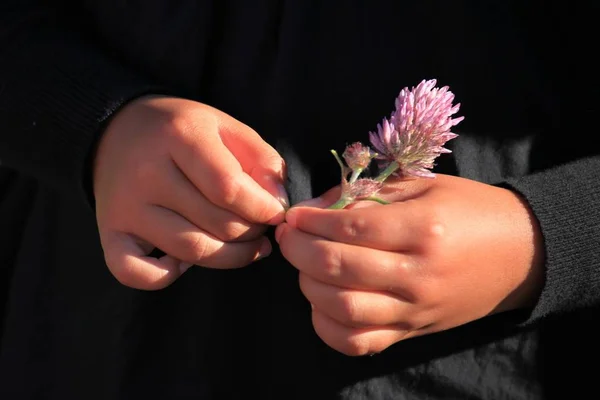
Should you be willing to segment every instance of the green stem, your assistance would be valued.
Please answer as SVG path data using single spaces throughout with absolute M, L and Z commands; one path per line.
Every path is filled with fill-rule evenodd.
M 367 197 L 363 199 L 360 200 L 365 201 L 374 201 L 384 205 L 392 204 L 391 203 L 387 201 L 377 197 L 371 196 L 372 197 Z
M 326 208 L 331 209 L 343 209 L 347 206 L 357 200 L 354 200 L 349 198 L 343 197 L 340 198 L 340 199 L 330 206 Z M 384 205 L 388 205 L 392 203 L 374 196 L 370 196 L 359 200 L 357 201 L 373 201 Z
M 350 178 L 348 183 L 351 184 L 355 182 L 359 177 L 363 170 L 364 169 L 355 169 L 357 170 L 353 170 L 353 171 Z
M 400 167 L 398 163 L 394 161 L 383 171 L 374 179 L 377 181 L 382 182 L 384 181 L 391 175 Z
M 333 204 L 326 208 L 331 209 L 342 209 L 353 202 L 353 200 L 345 197 L 341 197 L 340 199 Z
M 330 150 L 333 155 L 338 163 L 342 171 L 342 175 L 345 170 L 345 168 L 344 164 L 336 151 L 332 149 L 333 150 Z

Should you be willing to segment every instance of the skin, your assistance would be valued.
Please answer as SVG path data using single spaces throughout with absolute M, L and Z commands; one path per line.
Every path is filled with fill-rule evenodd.
M 170 284 L 192 265 L 214 268 L 236 268 L 245 266 L 270 253 L 271 245 L 263 233 L 268 225 L 277 225 L 284 220 L 285 193 L 281 184 L 285 173 L 284 161 L 254 130 L 222 112 L 200 103 L 176 98 L 150 96 L 136 99 L 118 112 L 108 126 L 99 144 L 94 163 L 94 190 L 98 228 L 106 262 L 112 274 L 124 285 L 145 290 L 161 289 Z M 159 259 L 146 256 L 156 247 L 167 254 Z
M 326 344 L 344 354 L 358 356 L 380 352 L 399 341 L 448 329 L 499 312 L 532 306 L 538 298 L 544 279 L 541 230 L 527 205 L 515 192 L 462 178 L 438 174 L 435 179 L 389 180 L 381 195 L 390 205 L 362 201 L 343 210 L 324 209 L 339 198 L 339 186 L 308 204 L 296 206 L 285 212 L 286 198 L 281 186 L 285 173 L 284 161 L 254 130 L 210 106 L 183 99 L 149 96 L 130 102 L 112 119 L 99 144 L 94 165 L 94 191 L 99 232 L 107 266 L 119 282 L 136 289 L 155 290 L 168 286 L 193 264 L 211 268 L 239 268 L 269 254 L 272 246 L 263 234 L 267 225 L 278 225 L 275 234 L 283 255 L 299 272 L 300 289 L 312 306 L 313 329 Z M 156 247 L 167 254 L 157 259 L 147 255 Z
M 381 197 L 393 203 L 388 205 L 363 201 L 343 210 L 323 209 L 337 200 L 340 188 L 335 188 L 306 206 L 295 206 L 287 212 L 286 221 L 277 227 L 276 236 L 283 255 L 299 272 L 299 281 L 302 292 L 312 306 L 312 322 L 319 337 L 332 348 L 347 355 L 358 356 L 380 352 L 399 341 L 452 328 L 494 313 L 533 306 L 538 297 L 544 282 L 542 239 L 538 225 L 526 203 L 512 191 L 462 178 L 438 174 L 435 179 L 397 180 L 387 185 Z

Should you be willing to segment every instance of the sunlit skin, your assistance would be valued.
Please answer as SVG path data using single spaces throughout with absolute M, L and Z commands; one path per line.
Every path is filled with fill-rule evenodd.
M 399 341 L 452 328 L 497 312 L 527 307 L 535 303 L 543 285 L 543 245 L 539 228 L 527 204 L 516 194 L 509 190 L 458 177 L 438 174 L 434 179 L 390 180 L 380 195 L 392 204 L 384 205 L 373 202 L 360 202 L 342 210 L 324 209 L 339 197 L 339 188 L 334 188 L 308 206 L 293 206 L 287 213 L 285 222 L 277 227 L 276 236 L 283 255 L 298 271 L 301 291 L 312 306 L 312 321 L 317 335 L 332 348 L 348 355 L 358 356 L 380 352 Z
M 246 266 L 271 251 L 271 242 L 263 235 L 267 226 L 281 223 L 284 218 L 285 193 L 281 184 L 285 171 L 284 162 L 277 152 L 252 129 L 228 115 L 213 108 L 193 101 L 168 97 L 150 96 L 135 100 L 121 110 L 110 123 L 102 138 L 95 158 L 94 175 L 94 189 L 98 227 L 107 265 L 115 277 L 126 286 L 148 290 L 164 288 L 175 280 L 192 264 L 211 268 L 236 268 Z M 165 256 L 157 258 L 147 256 L 155 246 L 165 252 Z

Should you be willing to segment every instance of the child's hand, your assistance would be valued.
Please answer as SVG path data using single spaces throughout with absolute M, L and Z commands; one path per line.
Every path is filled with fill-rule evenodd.
M 284 167 L 283 158 L 252 129 L 220 111 L 196 102 L 168 97 L 147 97 L 133 101 L 114 117 L 101 140 L 95 160 L 94 182 L 98 227 L 107 265 L 118 280 L 128 286 L 144 289 L 157 289 L 167 286 L 192 264 L 215 268 L 234 268 L 244 266 L 269 253 L 272 247 L 263 233 L 267 224 L 274 225 L 283 222 L 285 197 L 282 185 Z M 145 256 L 156 246 L 168 255 L 158 259 Z
M 543 253 L 539 229 L 527 206 L 516 194 L 508 190 L 457 177 L 438 175 L 434 178 L 392 183 L 381 196 L 394 203 L 387 206 L 364 201 L 351 209 L 336 210 L 296 206 L 288 211 L 285 222 L 277 228 L 276 235 L 283 254 L 300 272 L 300 288 L 313 307 L 313 324 L 317 334 L 332 348 L 349 355 L 362 355 L 378 352 L 403 339 L 448 329 L 480 318 L 492 313 L 529 306 L 535 302 L 543 284 Z M 323 206 L 335 202 L 339 189 L 335 188 L 323 196 Z

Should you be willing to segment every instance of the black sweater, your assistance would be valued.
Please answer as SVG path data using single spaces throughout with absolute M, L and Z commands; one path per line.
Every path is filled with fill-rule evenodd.
M 301 0 L 137 1 L 65 1 L 3 0 L 0 5 L 0 399 L 235 399 L 255 396 L 261 399 L 498 399 L 583 398 L 583 392 L 596 389 L 593 372 L 582 361 L 597 361 L 599 330 L 593 324 L 600 307 L 600 155 L 591 141 L 597 131 L 598 87 L 593 34 L 599 7 L 594 1 L 344 1 Z M 100 247 L 90 194 L 90 162 L 95 144 L 111 115 L 129 100 L 147 93 L 167 93 L 204 102 L 225 111 L 256 129 L 287 160 L 292 204 L 318 194 L 338 183 L 338 168 L 328 150 L 361 139 L 390 111 L 399 89 L 433 77 L 455 93 L 465 119 L 456 130 L 461 136 L 449 143 L 454 153 L 442 156 L 434 172 L 453 174 L 510 188 L 524 195 L 539 221 L 546 249 L 546 284 L 534 309 L 496 315 L 451 330 L 399 343 L 377 356 L 350 358 L 327 348 L 312 331 L 309 307 L 298 289 L 297 272 L 277 253 L 248 268 L 228 272 L 193 268 L 168 289 L 147 293 L 122 286 L 107 271 Z

